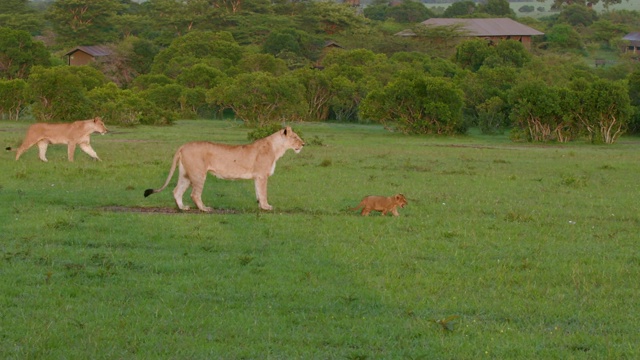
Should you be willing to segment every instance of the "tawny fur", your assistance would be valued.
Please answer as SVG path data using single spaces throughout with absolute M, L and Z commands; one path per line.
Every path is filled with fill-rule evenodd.
M 397 194 L 391 197 L 375 196 L 367 196 L 355 207 L 349 210 L 355 210 L 362 209 L 361 214 L 363 216 L 368 216 L 371 211 L 378 211 L 385 215 L 390 211 L 395 216 L 399 216 L 397 209 L 398 207 L 403 208 L 407 204 L 407 200 L 403 194 Z
M 96 160 L 100 160 L 98 156 L 90 144 L 90 135 L 95 132 L 104 134 L 108 131 L 100 117 L 87 120 L 81 120 L 70 123 L 61 123 L 57 124 L 45 123 L 38 123 L 31 125 L 28 129 L 24 140 L 20 146 L 16 151 L 16 161 L 27 150 L 37 143 L 39 150 L 39 159 L 47 163 L 46 152 L 49 144 L 66 144 L 68 147 L 68 161 L 74 161 L 74 155 L 76 146 Z M 13 150 L 10 146 L 7 150 Z
M 267 202 L 267 179 L 274 173 L 277 160 L 283 156 L 288 149 L 292 149 L 298 154 L 305 144 L 300 138 L 290 127 L 286 128 L 250 144 L 242 145 L 230 145 L 200 141 L 187 143 L 180 147 L 176 152 L 167 178 L 163 186 L 158 189 L 148 189 L 144 192 L 145 197 L 161 191 L 167 187 L 177 166 L 179 170 L 178 182 L 173 192 L 175 201 L 179 209 L 189 211 L 189 207 L 183 204 L 183 195 L 188 188 L 192 187 L 191 198 L 200 211 L 209 212 L 213 209 L 204 205 L 201 198 L 204 184 L 208 172 L 221 179 L 253 179 L 255 183 L 255 192 L 260 208 L 266 210 L 272 210 L 272 206 Z

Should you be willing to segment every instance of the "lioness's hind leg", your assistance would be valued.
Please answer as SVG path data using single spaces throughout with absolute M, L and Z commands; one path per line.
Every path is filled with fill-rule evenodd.
M 178 178 L 178 182 L 173 192 L 175 201 L 177 205 L 180 210 L 186 210 L 184 211 L 191 209 L 183 204 L 183 195 L 188 188 L 191 184 L 191 181 L 187 177 L 183 175 L 182 165 L 180 165 L 180 173 Z
M 42 140 L 37 143 L 39 150 L 39 157 L 42 161 L 47 162 L 48 162 L 46 155 L 47 148 L 49 143 L 45 140 Z
M 90 145 L 91 144 L 85 143 L 81 144 L 79 144 L 80 147 L 82 151 L 83 151 L 94 159 L 100 161 L 101 161 L 97 154 Z

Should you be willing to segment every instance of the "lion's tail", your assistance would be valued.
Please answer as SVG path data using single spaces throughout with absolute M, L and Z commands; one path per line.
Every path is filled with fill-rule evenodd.
M 167 187 L 174 173 L 181 156 L 181 151 L 182 149 L 180 147 L 174 156 L 171 168 L 170 169 L 168 176 L 163 186 L 157 189 L 146 189 L 144 193 L 144 197 L 148 197 L 150 195 L 161 192 L 163 190 Z
M 350 211 L 352 211 L 358 210 L 364 207 L 364 205 L 362 201 L 361 203 L 356 206 L 357 207 L 349 208 Z

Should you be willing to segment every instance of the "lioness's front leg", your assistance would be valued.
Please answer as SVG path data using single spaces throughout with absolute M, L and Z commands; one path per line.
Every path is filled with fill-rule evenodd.
M 71 162 L 75 161 L 74 160 L 74 156 L 76 145 L 75 143 L 71 142 L 69 142 L 68 145 L 68 160 Z
M 97 154 L 90 145 L 89 143 L 83 143 L 79 144 L 80 147 L 83 151 L 94 159 L 100 161 L 101 161 Z
M 48 145 L 48 141 L 44 140 L 41 141 L 37 143 L 39 150 L 39 157 L 42 161 L 47 162 L 49 162 L 48 161 L 46 157 L 46 153 Z
M 264 210 L 271 210 L 274 208 L 268 204 L 267 197 L 267 184 L 268 176 L 260 176 L 255 178 L 255 184 L 256 196 L 258 200 L 260 208 Z

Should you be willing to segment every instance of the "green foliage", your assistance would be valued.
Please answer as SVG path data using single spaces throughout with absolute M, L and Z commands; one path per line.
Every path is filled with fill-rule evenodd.
M 64 44 L 77 46 L 78 45 L 94 45 L 114 41 L 117 37 L 117 33 L 111 23 L 116 14 L 125 7 L 117 0 L 88 0 L 84 1 L 72 0 L 54 0 L 47 13 L 47 18 L 52 24 L 54 30 L 58 36 L 58 41 Z
M 583 43 L 580 34 L 573 28 L 569 25 L 561 24 L 557 24 L 547 31 L 545 35 L 546 42 L 551 49 L 558 50 L 581 50 L 583 47 Z
M 509 1 L 505 0 L 487 0 L 486 3 L 481 4 L 478 8 L 478 12 L 485 13 L 494 16 L 515 18 L 516 16 L 515 12 L 510 7 Z
M 143 124 L 148 125 L 169 125 L 175 120 L 175 116 L 172 111 L 164 110 L 144 97 L 144 93 L 137 93 L 130 90 L 124 90 L 120 89 L 113 83 L 109 83 L 101 87 L 95 88 L 88 92 L 87 97 L 92 103 L 93 113 L 102 117 L 107 124 L 114 124 L 124 126 L 131 126 Z
M 155 58 L 152 68 L 152 73 L 157 74 L 164 74 L 171 78 L 177 77 L 182 69 L 192 66 L 198 63 L 218 64 L 217 68 L 224 71 L 236 64 L 242 58 L 243 50 L 235 41 L 229 32 L 193 31 L 185 35 L 177 38 L 173 41 L 169 47 L 160 51 Z
M 304 88 L 295 77 L 288 75 L 276 77 L 268 73 L 258 72 L 240 74 L 227 83 L 221 84 L 210 90 L 207 94 L 207 102 L 225 109 L 230 109 L 234 111 L 235 116 L 249 125 L 261 127 L 276 122 L 301 119 L 307 111 L 307 104 L 304 100 Z
M 275 123 L 267 124 L 263 126 L 258 127 L 247 133 L 247 139 L 250 141 L 254 141 L 268 136 L 282 129 L 281 124 Z
M 486 59 L 493 55 L 495 51 L 485 40 L 479 39 L 475 39 L 463 42 L 457 46 L 454 60 L 456 64 L 465 69 L 469 69 L 472 71 L 478 71 Z
M 399 23 L 416 23 L 424 21 L 434 16 L 433 12 L 423 4 L 420 2 L 412 0 L 403 0 L 402 2 L 387 9 L 385 15 L 385 19 L 392 19 Z
M 575 27 L 578 26 L 588 27 L 598 18 L 597 14 L 594 10 L 585 6 L 575 5 L 570 5 L 563 8 L 558 18 L 558 21 L 563 22 Z
M 67 66 L 48 68 L 44 68 L 39 66 L 35 66 L 27 81 L 28 85 L 27 93 L 32 102 L 32 112 L 34 116 L 38 121 L 54 122 L 64 122 L 92 117 L 90 102 L 86 96 L 87 90 L 84 86 L 82 77 L 76 74 Z
M 21 79 L 14 79 L 12 80 L 0 80 L 0 118 L 7 118 L 11 120 L 18 120 L 21 112 L 27 106 L 28 102 L 26 91 L 26 87 L 27 83 Z
M 136 77 L 133 82 L 131 87 L 141 90 L 145 90 L 150 88 L 154 86 L 162 86 L 172 84 L 175 82 L 165 75 L 160 74 L 158 75 L 148 74 L 150 75 L 143 75 Z
M 71 66 L 67 69 L 71 75 L 72 74 L 76 76 L 82 81 L 82 86 L 87 92 L 95 88 L 103 85 L 107 82 L 104 74 L 96 69 L 92 67 L 88 66 Z
M 365 19 L 357 15 L 355 9 L 346 4 L 341 4 L 334 2 L 323 2 L 310 2 L 306 5 L 305 9 L 300 18 L 302 29 L 313 35 L 320 34 L 332 35 L 340 33 L 347 30 L 354 31 L 363 28 L 365 24 Z
M 176 79 L 177 83 L 189 88 L 198 88 L 196 87 L 207 89 L 213 88 L 223 82 L 227 81 L 227 75 L 217 68 L 204 64 L 196 64 L 186 69 L 184 69 Z M 164 79 L 164 85 L 171 83 L 171 79 L 163 75 L 158 75 L 158 79 Z M 157 76 L 153 76 L 148 79 L 154 79 Z M 139 76 L 136 81 L 140 78 Z
M 460 1 L 453 3 L 447 7 L 441 17 L 448 18 L 465 17 L 471 15 L 477 11 L 477 4 L 473 1 L 468 0 L 464 1 Z
M 362 118 L 381 123 L 389 127 L 395 127 L 404 133 L 449 135 L 463 133 L 467 130 L 462 118 L 463 96 L 462 92 L 451 81 L 442 78 L 424 77 L 418 78 L 412 77 L 402 78 L 389 84 L 382 89 L 371 91 L 361 105 L 360 114 Z
M 621 81 L 597 80 L 590 82 L 583 79 L 575 79 L 569 88 L 550 87 L 540 80 L 521 84 L 513 88 L 510 92 L 509 97 L 512 110 L 512 121 L 522 130 L 526 130 L 528 139 L 532 141 L 543 141 L 556 140 L 562 142 L 570 141 L 579 133 L 585 133 L 591 141 L 613 144 L 625 131 L 633 111 L 630 101 L 626 84 Z
M 275 58 L 273 55 L 267 54 L 247 54 L 238 62 L 238 69 L 242 72 L 267 72 L 275 76 L 279 76 L 285 74 L 288 70 L 287 63 L 280 59 Z
M 13 79 L 17 78 L 24 79 L 28 77 L 32 67 L 37 65 L 46 66 L 50 64 L 50 57 L 49 53 L 42 42 L 33 41 L 32 37 L 28 32 L 21 30 L 15 30 L 5 27 L 0 27 L 0 78 L 9 79 Z
M 536 142 L 542 142 L 554 140 L 565 142 L 571 140 L 571 123 L 565 121 L 563 110 L 563 105 L 567 106 L 562 96 L 559 88 L 551 87 L 539 80 L 519 84 L 512 89 L 509 94 L 509 100 L 512 110 L 511 119 L 514 125 L 527 132 L 527 136 L 528 140 Z
M 574 85 L 575 90 L 579 99 L 573 109 L 571 115 L 576 117 L 580 122 L 584 130 L 586 130 L 591 141 L 612 144 L 625 132 L 633 110 L 631 105 L 627 86 L 625 82 L 621 81 L 598 80 L 591 83 L 581 81 Z

